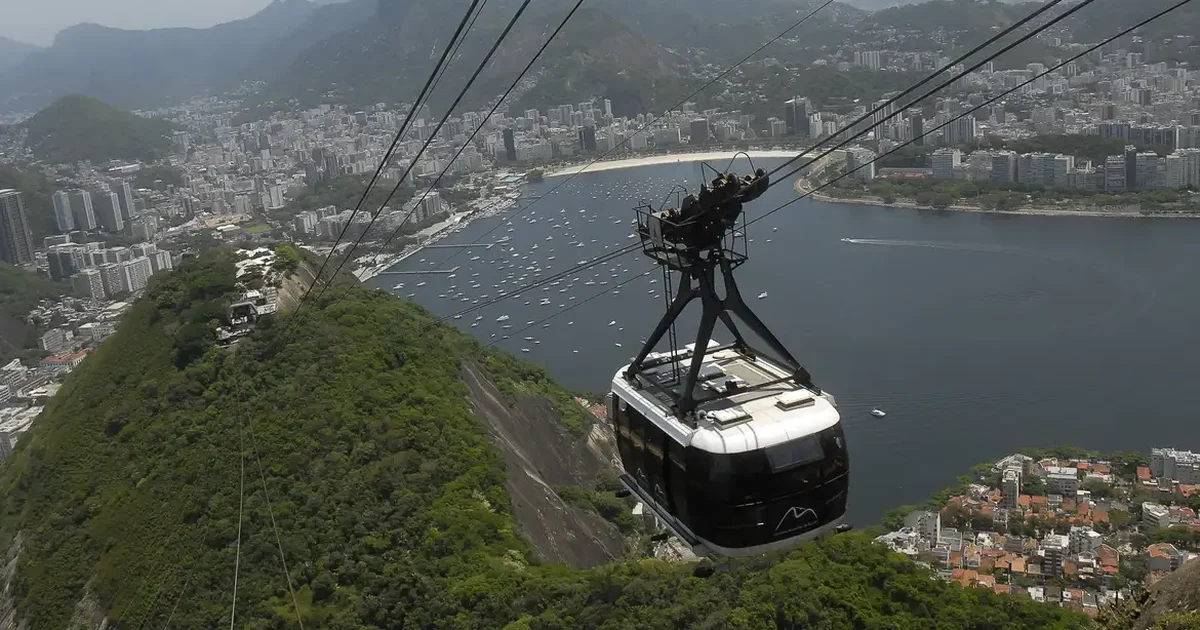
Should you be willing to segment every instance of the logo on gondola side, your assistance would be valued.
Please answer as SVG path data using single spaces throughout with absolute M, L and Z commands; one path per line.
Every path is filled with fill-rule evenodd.
M 797 531 L 810 529 L 817 524 L 818 518 L 816 512 L 810 508 L 794 506 L 787 510 L 776 527 L 775 532 L 776 535 L 789 533 Z

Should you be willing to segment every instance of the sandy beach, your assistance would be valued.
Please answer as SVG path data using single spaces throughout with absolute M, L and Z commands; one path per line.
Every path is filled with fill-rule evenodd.
M 715 152 L 703 152 L 659 155 L 599 162 L 593 164 L 568 167 L 543 176 L 547 178 L 564 176 L 587 172 L 596 172 L 628 168 L 649 166 L 662 164 L 707 161 L 717 162 L 724 160 L 726 164 L 738 152 L 734 151 L 719 151 Z M 796 155 L 796 151 L 776 150 L 752 150 L 746 152 L 752 159 L 763 158 L 790 158 Z M 741 168 L 745 168 L 744 161 Z

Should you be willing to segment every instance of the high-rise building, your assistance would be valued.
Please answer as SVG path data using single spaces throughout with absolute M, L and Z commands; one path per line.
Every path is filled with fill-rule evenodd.
M 932 154 L 932 177 L 936 179 L 954 179 L 955 169 L 961 165 L 961 152 L 956 149 L 939 149 Z
M 69 196 L 66 192 L 61 190 L 55 192 L 53 196 L 53 202 L 56 224 L 59 232 L 63 233 L 67 233 L 75 229 L 75 225 L 70 203 Z
M 158 217 L 152 214 L 145 214 L 131 224 L 133 237 L 146 241 L 153 241 L 158 232 Z
M 115 234 L 123 232 L 125 223 L 123 219 L 120 202 L 117 193 L 103 190 L 98 192 L 93 198 L 95 214 L 98 224 L 104 231 Z
M 809 125 L 809 116 L 811 112 L 811 104 L 807 98 L 800 97 L 796 97 L 784 103 L 784 120 L 786 124 L 788 135 L 807 136 L 811 135 Z
M 921 146 L 926 144 L 924 120 L 923 114 L 919 111 L 915 111 L 910 116 L 911 134 L 915 144 Z
M 171 270 L 173 267 L 173 262 L 170 253 L 167 251 L 158 251 L 148 255 L 154 273 L 165 270 Z
M 1125 160 L 1125 156 L 1121 155 L 1108 155 L 1104 167 L 1105 178 L 1104 179 L 1104 192 L 1109 193 L 1122 193 L 1127 191 L 1127 177 L 1128 171 Z
M 283 190 L 282 186 L 276 185 L 272 185 L 267 188 L 263 195 L 263 201 L 265 209 L 277 209 L 284 207 Z
M 1140 184 L 1138 180 L 1138 154 L 1135 146 L 1130 145 L 1125 148 L 1124 162 L 1125 170 L 1125 184 L 1124 191 L 1133 192 L 1139 190 Z
M 93 267 L 82 270 L 72 277 L 72 285 L 76 292 L 87 296 L 95 300 L 100 300 L 105 299 L 106 295 L 103 284 L 101 272 L 96 268 Z
M 113 182 L 110 186 L 113 192 L 117 194 L 119 200 L 121 213 L 123 220 L 127 222 L 131 219 L 134 208 L 134 198 L 129 180 L 120 180 L 116 182 Z
M 971 144 L 975 141 L 977 130 L 977 120 L 972 116 L 967 116 L 953 121 L 943 129 L 945 144 L 949 146 L 955 146 Z
M 872 70 L 879 70 L 882 65 L 882 51 L 857 51 L 854 53 L 855 65 Z
M 1017 181 L 1017 175 L 1018 157 L 1016 153 L 1011 151 L 1001 151 L 992 153 L 991 181 L 995 183 L 1003 183 L 1001 184 L 1013 183 Z
M 1149 467 L 1152 476 L 1171 480 L 1190 485 L 1200 483 L 1200 453 L 1178 450 L 1171 448 L 1152 448 Z
M 708 119 L 703 118 L 692 119 L 690 126 L 690 135 L 689 144 L 699 144 L 708 142 L 710 138 L 710 132 Z
M 1154 188 L 1159 186 L 1158 175 L 1160 158 L 1153 152 L 1138 152 L 1136 169 L 1137 175 L 1137 184 L 1140 190 L 1145 190 Z
M 34 263 L 34 245 L 31 231 L 27 221 L 24 204 L 20 192 L 10 189 L 0 190 L 0 259 L 14 265 L 25 265 Z
M 97 229 L 97 223 L 94 211 L 91 193 L 86 190 L 77 190 L 69 192 L 70 204 L 74 219 L 75 229 L 86 231 L 92 231 Z
M 341 175 L 341 170 L 339 156 L 333 152 L 328 150 L 323 152 L 323 167 L 327 178 L 333 179 Z
M 1021 486 L 1022 469 L 1019 467 L 1013 467 L 1003 471 L 1002 482 L 1002 488 L 1003 504 L 1006 509 L 1017 509 Z
M 517 160 L 517 156 L 514 131 L 510 128 L 506 128 L 503 132 L 503 143 L 505 151 L 505 157 L 508 162 L 513 162 Z
M 103 291 L 107 296 L 112 297 L 126 293 L 128 289 L 124 285 L 125 279 L 122 265 L 117 263 L 110 262 L 97 266 L 103 286 Z
M 612 103 L 610 99 L 604 99 L 603 103 L 605 116 L 612 117 Z
M 1041 574 L 1053 577 L 1058 577 L 1062 575 L 1063 567 L 1063 561 L 1069 547 L 1069 536 L 1056 534 L 1048 534 L 1043 541 L 1043 547 L 1044 561 Z
M 597 151 L 596 132 L 594 126 L 589 125 L 582 127 L 579 131 L 579 144 L 582 151 L 593 152 Z
M 135 258 L 122 264 L 123 284 L 130 292 L 137 291 L 145 288 L 149 278 L 153 273 L 153 267 L 150 259 L 145 256 Z
M 876 156 L 875 152 L 869 149 L 861 147 L 853 147 L 847 150 L 847 173 L 851 173 L 851 177 L 866 182 L 872 182 L 875 178 L 875 162 Z
M 48 248 L 46 254 L 49 274 L 55 281 L 65 281 L 86 266 L 83 247 L 71 244 L 72 245 L 59 245 Z

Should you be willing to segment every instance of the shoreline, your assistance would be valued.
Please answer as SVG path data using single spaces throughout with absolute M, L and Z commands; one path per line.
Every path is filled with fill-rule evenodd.
M 1056 208 L 1024 208 L 1013 210 L 998 210 L 969 205 L 953 205 L 940 209 L 912 202 L 885 203 L 880 200 L 835 197 L 819 193 L 811 193 L 810 198 L 821 202 L 874 207 L 878 208 L 926 211 L 944 211 L 1015 216 L 1062 216 L 1108 218 L 1165 219 L 1200 219 L 1200 212 L 1149 214 L 1125 211 L 1075 210 Z M 474 208 L 421 231 L 427 238 L 417 246 L 397 254 L 371 256 L 368 260 L 356 260 L 356 268 L 351 272 L 364 284 L 388 269 L 444 237 L 465 227 L 474 220 L 499 213 L 516 204 L 516 199 L 502 197 L 476 201 Z M 737 155 L 739 151 L 709 151 L 701 152 L 656 155 L 607 161 L 566 167 L 542 176 L 548 178 L 676 163 L 728 160 Z M 795 155 L 791 150 L 746 150 L 751 159 L 791 158 Z M 793 184 L 793 188 L 799 195 L 810 193 L 810 185 L 806 178 L 798 178 Z
M 424 239 L 400 252 L 392 254 L 377 254 L 355 259 L 355 269 L 351 272 L 362 284 L 380 275 L 395 265 L 423 250 L 428 245 L 435 243 L 443 238 L 464 228 L 476 219 L 492 216 L 508 209 L 517 203 L 517 198 L 503 197 L 477 200 L 471 210 L 449 216 L 443 221 L 428 227 L 414 234 L 418 238 L 424 235 Z
M 1013 210 L 998 210 L 969 205 L 953 205 L 941 209 L 911 202 L 895 202 L 890 204 L 877 200 L 834 197 L 819 193 L 811 193 L 808 198 L 822 202 L 882 208 L 942 212 L 942 211 L 1013 216 L 1060 216 L 1106 218 L 1167 219 L 1200 219 L 1200 213 L 1191 212 L 1183 213 L 1162 213 L 1148 214 L 1139 212 L 1121 211 L 1075 210 L 1056 208 L 1024 208 Z M 809 184 L 803 177 L 795 181 L 793 187 L 797 193 L 805 194 L 810 192 Z
M 742 152 L 736 151 L 709 151 L 688 153 L 666 154 L 606 161 L 567 167 L 542 175 L 546 179 L 577 174 L 599 172 L 664 164 L 705 161 L 728 160 Z M 753 159 L 794 158 L 797 152 L 785 150 L 750 150 L 744 152 Z

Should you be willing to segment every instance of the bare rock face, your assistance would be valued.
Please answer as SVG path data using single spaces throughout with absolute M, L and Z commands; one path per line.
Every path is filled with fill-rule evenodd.
M 1200 558 L 1185 564 L 1169 575 L 1150 587 L 1145 601 L 1133 627 L 1136 630 L 1148 630 L 1154 627 L 1160 618 L 1169 613 L 1200 612 Z
M 591 450 L 585 442 L 575 439 L 562 426 L 559 415 L 548 400 L 527 397 L 510 408 L 479 366 L 467 364 L 462 368 L 462 376 L 469 389 L 471 402 L 481 423 L 486 427 L 506 461 L 508 476 L 506 486 L 513 501 L 513 514 L 522 530 L 546 562 L 567 564 L 579 568 L 586 568 L 615 559 L 623 554 L 623 539 L 616 527 L 599 516 L 566 503 L 554 490 L 555 486 L 566 485 L 591 486 L 597 473 L 608 465 Z

